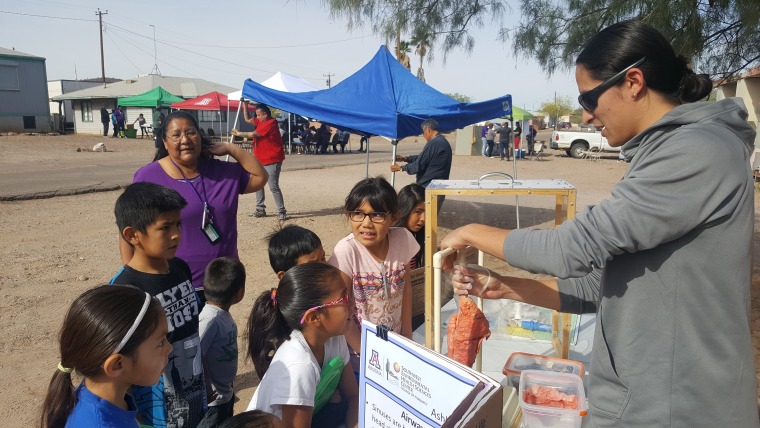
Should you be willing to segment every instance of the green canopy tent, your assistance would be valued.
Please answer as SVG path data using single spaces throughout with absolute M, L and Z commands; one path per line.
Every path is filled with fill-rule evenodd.
M 522 121 L 532 119 L 533 115 L 529 112 L 525 110 L 513 105 L 512 110 L 512 116 L 514 120 Z
M 184 101 L 184 99 L 170 93 L 161 87 L 159 86 L 144 93 L 129 97 L 118 98 L 118 106 L 133 107 L 170 108 L 172 103 Z

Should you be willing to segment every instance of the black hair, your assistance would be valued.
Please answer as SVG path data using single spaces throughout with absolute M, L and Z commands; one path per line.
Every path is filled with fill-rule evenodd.
M 307 310 L 320 305 L 336 290 L 335 284 L 344 287 L 340 271 L 331 265 L 321 262 L 310 262 L 295 266 L 285 272 L 276 289 L 268 290 L 261 293 L 254 303 L 247 324 L 246 333 L 247 341 L 247 356 L 253 361 L 258 377 L 262 379 L 267 370 L 276 350 L 283 341 L 287 340 L 293 330 L 302 330 L 301 319 Z
M 668 101 L 679 104 L 697 101 L 708 96 L 712 89 L 712 82 L 707 74 L 696 74 L 690 69 L 686 58 L 676 54 L 668 40 L 656 29 L 643 21 L 635 20 L 627 20 L 612 25 L 599 32 L 586 44 L 576 60 L 576 65 L 582 65 L 595 80 L 606 80 L 642 58 L 647 58 L 638 68 L 643 74 L 648 88 L 657 91 Z
M 382 212 L 388 212 L 395 216 L 398 212 L 398 199 L 395 191 L 385 178 L 380 176 L 372 178 L 366 178 L 360 181 L 354 186 L 345 200 L 344 206 L 346 213 L 358 210 L 365 200 L 371 205 L 373 209 Z
M 256 110 L 261 110 L 264 112 L 271 118 L 272 116 L 270 108 L 267 105 L 263 104 L 257 104 L 255 107 Z
M 153 161 L 156 161 L 169 155 L 164 145 L 164 141 L 166 138 L 166 131 L 169 125 L 173 120 L 182 119 L 189 120 L 199 132 L 202 148 L 202 156 L 211 156 L 205 153 L 207 148 L 211 145 L 211 141 L 207 136 L 200 133 L 201 129 L 196 119 L 192 115 L 185 111 L 181 110 L 176 110 L 165 117 L 161 127 L 156 130 L 156 137 L 158 142 L 158 146 L 155 153 Z
M 238 259 L 230 257 L 220 257 L 213 260 L 206 266 L 203 283 L 205 296 L 208 301 L 224 305 L 230 304 L 232 302 L 239 290 L 245 287 L 246 277 L 246 272 L 244 266 Z
M 127 186 L 117 200 L 115 206 L 114 211 L 119 232 L 123 239 L 123 232 L 126 227 L 131 227 L 144 234 L 147 229 L 156 219 L 160 214 L 180 210 L 186 206 L 187 202 L 176 190 L 150 182 L 138 182 Z
M 398 193 L 399 219 L 394 226 L 407 228 L 408 219 L 411 214 L 418 205 L 425 202 L 425 188 L 419 184 L 411 183 L 400 189 Z M 420 267 L 424 262 L 425 236 L 425 231 L 422 229 L 416 232 L 410 231 L 421 248 L 415 256 L 416 267 Z
M 274 232 L 267 237 L 268 241 L 268 251 L 270 264 L 275 273 L 280 272 L 286 272 L 295 265 L 298 258 L 314 251 L 322 246 L 320 238 L 312 231 L 306 228 L 292 224 L 286 226 L 281 229 Z
M 146 299 L 146 293 L 133 286 L 101 285 L 86 291 L 75 299 L 65 316 L 59 336 L 61 368 L 71 369 L 86 378 L 92 378 L 103 374 L 103 364 L 121 342 L 141 311 Z M 42 408 L 40 419 L 40 427 L 63 427 L 77 402 L 71 372 L 67 373 L 60 369 L 54 370 Z M 148 310 L 130 338 L 117 354 L 133 357 L 140 344 L 154 333 L 161 319 L 166 316 L 162 307 L 156 299 L 151 299 Z
M 437 121 L 433 119 L 425 119 L 421 124 L 421 128 L 424 132 L 425 127 L 431 130 L 432 131 L 439 131 L 439 125 Z
M 250 411 L 246 411 L 238 414 L 226 420 L 217 427 L 219 428 L 274 428 L 275 426 L 274 421 L 279 419 L 276 415 L 259 410 L 254 410 Z

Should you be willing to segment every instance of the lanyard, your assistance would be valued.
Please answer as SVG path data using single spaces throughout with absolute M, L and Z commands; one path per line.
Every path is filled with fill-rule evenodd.
M 172 163 L 180 173 L 184 179 L 187 184 L 191 187 L 198 197 L 203 204 L 204 208 L 202 224 L 202 227 L 205 227 L 206 223 L 206 219 L 208 215 L 209 222 L 214 223 L 210 213 L 207 194 L 206 193 L 205 185 L 202 174 L 200 170 L 200 161 L 198 170 L 203 196 L 201 195 L 192 183 L 184 174 L 177 164 L 169 156 L 169 158 Z

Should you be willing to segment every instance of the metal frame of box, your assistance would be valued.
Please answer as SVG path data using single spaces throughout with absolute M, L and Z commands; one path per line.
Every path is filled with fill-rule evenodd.
M 555 198 L 555 228 L 567 220 L 575 218 L 576 208 L 576 189 L 571 185 L 562 179 L 544 180 L 515 180 L 505 173 L 493 173 L 484 175 L 476 180 L 433 180 L 426 189 L 425 196 L 426 209 L 425 214 L 425 339 L 427 348 L 434 349 L 434 325 L 440 326 L 440 307 L 435 308 L 433 300 L 434 280 L 434 269 L 433 256 L 437 252 L 438 232 L 438 197 L 443 196 L 548 196 Z M 562 314 L 561 321 L 559 312 L 554 311 L 552 319 L 552 344 L 558 357 L 567 358 L 569 353 L 570 331 L 570 314 Z M 504 178 L 496 180 L 483 180 L 495 174 Z

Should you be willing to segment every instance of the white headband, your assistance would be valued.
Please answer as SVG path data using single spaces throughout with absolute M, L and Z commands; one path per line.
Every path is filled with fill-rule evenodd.
M 150 304 L 152 296 L 147 292 L 145 293 L 146 297 L 144 303 L 141 309 L 132 325 L 124 337 L 119 344 L 112 353 L 113 354 L 119 353 L 129 340 L 141 322 Z

